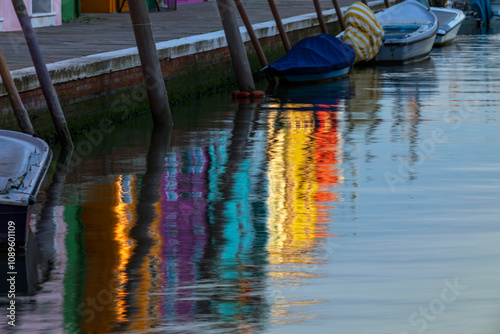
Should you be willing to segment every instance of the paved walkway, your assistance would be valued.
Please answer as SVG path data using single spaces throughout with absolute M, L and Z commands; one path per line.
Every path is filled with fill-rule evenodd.
M 35 29 L 46 64 L 98 53 L 136 47 L 129 12 L 106 14 L 84 14 L 73 22 L 65 23 L 60 26 L 39 28 Z M 176 11 L 151 12 L 150 17 L 156 42 L 161 42 L 189 36 L 221 30 L 222 28 L 215 1 L 198 3 L 178 5 Z M 0 45 L 6 58 L 10 69 L 14 70 L 33 66 L 23 33 L 19 32 L 0 32 Z M 295 0 L 277 0 L 276 3 L 282 19 L 293 16 L 315 12 L 312 0 L 301 1 Z M 253 24 L 274 20 L 266 0 L 250 0 L 243 2 L 250 20 Z M 331 0 L 319 0 L 323 10 L 334 8 Z M 340 6 L 347 6 L 355 0 L 339 0 Z

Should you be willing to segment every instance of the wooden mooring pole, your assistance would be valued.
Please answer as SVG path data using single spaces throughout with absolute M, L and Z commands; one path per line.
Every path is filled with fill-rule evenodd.
M 270 83 L 274 83 L 275 81 L 273 77 L 269 73 L 268 68 L 269 64 L 264 53 L 261 45 L 257 37 L 248 17 L 241 0 L 235 0 L 235 3 L 238 10 L 241 18 L 246 28 L 253 45 L 262 67 L 263 67 L 267 78 Z
M 9 97 L 13 110 L 15 117 L 20 128 L 22 132 L 32 135 L 34 134 L 34 130 L 30 120 L 28 114 L 18 93 L 17 89 L 13 80 L 10 73 L 7 63 L 1 48 L 0 49 L 0 74 L 5 88 Z
M 151 26 L 147 5 L 145 0 L 128 0 L 129 9 L 138 50 L 149 102 L 153 118 L 155 124 L 160 125 L 172 125 L 172 120 L 168 97 L 165 85 Z
M 72 148 L 73 146 L 69 130 L 54 87 L 44 60 L 34 31 L 32 26 L 30 17 L 28 14 L 23 0 L 11 0 L 23 31 L 41 88 L 45 98 L 59 139 L 64 147 L 68 148 Z
M 237 21 L 235 4 L 230 0 L 216 0 L 218 9 L 221 19 L 226 38 L 238 85 L 240 90 L 250 92 L 255 90 L 255 85 L 246 52 L 240 32 Z
M 390 3 L 389 0 L 384 0 L 385 7 L 388 8 L 390 7 Z
M 318 21 L 321 29 L 322 34 L 328 34 L 327 28 L 324 19 L 323 14 L 321 8 L 321 4 L 320 6 L 319 0 L 313 0 L 316 12 L 317 12 Z
M 273 16 L 275 21 L 286 52 L 288 52 L 291 48 L 291 46 L 285 30 L 274 0 L 268 0 L 269 5 Z
M 338 21 L 341 27 L 342 31 L 346 29 L 343 17 L 343 14 L 341 9 L 339 5 L 337 0 L 332 0 L 336 13 Z

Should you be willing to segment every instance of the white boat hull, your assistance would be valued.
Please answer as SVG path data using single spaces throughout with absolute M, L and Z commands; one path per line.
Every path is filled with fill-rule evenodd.
M 436 36 L 436 33 L 426 39 L 407 44 L 385 43 L 382 46 L 379 52 L 375 58 L 375 61 L 382 62 L 405 62 L 405 63 L 417 61 L 424 59 L 428 56 L 433 47 Z

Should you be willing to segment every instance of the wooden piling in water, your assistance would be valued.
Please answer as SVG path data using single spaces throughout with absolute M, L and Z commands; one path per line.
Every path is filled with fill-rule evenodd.
M 267 78 L 270 83 L 275 83 L 274 79 L 269 73 L 268 68 L 269 64 L 258 39 L 252 26 L 242 3 L 241 0 L 235 0 L 235 3 L 238 10 L 241 18 L 246 28 L 253 45 L 262 67 L 263 67 Z
M 57 132 L 58 137 L 64 147 L 69 148 L 73 147 L 70 133 L 54 87 L 44 60 L 34 31 L 32 26 L 30 17 L 28 14 L 23 0 L 11 0 L 24 34 L 27 44 L 37 75 L 40 85 Z
M 324 19 L 323 14 L 321 8 L 321 4 L 320 6 L 319 0 L 313 0 L 313 1 L 317 15 L 322 34 L 328 34 L 327 28 Z
M 171 125 L 172 121 L 167 92 L 165 87 L 165 83 L 163 77 L 149 17 L 146 1 L 142 0 L 128 0 L 129 10 L 137 46 L 138 50 L 148 98 L 154 123 L 160 125 Z
M 246 52 L 237 21 L 235 4 L 230 0 L 216 0 L 218 9 L 221 19 L 227 42 L 237 81 L 240 91 L 245 91 L 250 92 L 255 90 L 255 85 Z
M 0 74 L 5 88 L 8 94 L 13 110 L 15 117 L 20 128 L 22 132 L 32 135 L 34 135 L 34 130 L 30 120 L 27 112 L 19 95 L 16 87 L 12 78 L 5 58 L 3 52 L 0 47 Z
M 274 0 L 268 0 L 269 5 L 273 16 L 275 21 L 286 52 L 288 52 L 291 48 L 290 43 L 283 25 L 278 11 L 275 3 Z
M 341 9 L 338 3 L 338 0 L 332 0 L 336 13 L 338 21 L 341 27 L 342 31 L 346 29 L 343 17 L 343 14 Z

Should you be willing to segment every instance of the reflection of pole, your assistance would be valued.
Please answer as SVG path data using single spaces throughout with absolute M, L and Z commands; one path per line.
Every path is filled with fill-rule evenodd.
M 268 0 L 268 2 L 272 12 L 274 18 L 281 37 L 286 53 L 287 52 L 291 49 L 290 43 L 280 17 L 275 3 L 274 0 Z
M 160 65 L 157 51 L 151 27 L 146 1 L 142 0 L 128 0 L 129 10 L 140 59 L 149 102 L 154 122 L 159 125 L 168 125 L 172 124 L 172 120 L 167 93 Z
M 241 91 L 248 91 L 250 92 L 255 90 L 255 86 L 245 48 L 238 26 L 234 2 L 230 0 L 216 0 L 218 9 L 222 23 L 226 38 L 238 85 Z
M 68 166 L 74 149 L 67 150 L 63 148 L 59 155 L 56 166 L 56 170 L 53 176 L 53 179 L 46 192 L 47 196 L 47 201 L 42 208 L 40 220 L 37 226 L 36 236 L 39 243 L 40 250 L 49 261 L 55 261 L 57 251 L 54 242 L 58 228 L 56 220 L 56 210 L 61 202 L 62 191 L 65 183 L 68 170 Z
M 338 21 L 340 24 L 342 31 L 346 29 L 343 17 L 343 14 L 341 9 L 339 5 L 337 0 L 332 0 L 337 15 Z
M 30 294 L 34 294 L 37 286 L 41 270 L 44 277 L 48 274 L 52 267 L 57 261 L 57 250 L 55 241 L 57 236 L 57 231 L 61 228 L 57 225 L 56 216 L 56 208 L 60 205 L 62 192 L 65 183 L 68 170 L 68 166 L 73 152 L 73 148 L 67 150 L 63 147 L 58 158 L 53 179 L 46 192 L 47 196 L 47 200 L 42 208 L 40 220 L 38 221 L 36 232 L 29 231 L 28 243 L 26 252 L 27 270 L 27 278 Z
M 245 148 L 249 140 L 256 112 L 258 108 L 258 104 L 252 104 L 240 103 L 234 118 L 234 125 L 231 137 L 231 142 L 227 149 L 227 162 L 223 173 L 219 177 L 217 186 L 221 197 L 216 200 L 213 205 L 214 215 L 218 222 L 213 227 L 213 234 L 217 239 L 223 234 L 221 229 L 224 229 L 222 214 L 225 209 L 226 203 L 231 200 L 232 194 L 235 190 L 233 187 L 235 180 L 235 175 L 240 165 L 247 153 Z
M 240 15 L 249 35 L 257 55 L 261 64 L 261 66 L 265 68 L 264 70 L 267 78 L 269 82 L 274 83 L 274 79 L 269 73 L 267 66 L 269 65 L 266 58 L 260 43 L 250 22 L 243 5 L 241 0 L 235 0 L 236 5 Z
M 34 31 L 32 26 L 30 17 L 28 14 L 23 0 L 12 0 L 13 5 L 24 34 L 26 40 L 42 91 L 46 100 L 48 108 L 51 114 L 59 139 L 62 143 L 63 147 L 72 148 L 73 145 L 63 112 L 61 108 L 57 94 L 53 85 L 43 57 Z
M 141 185 L 139 199 L 137 206 L 137 221 L 130 231 L 130 237 L 135 240 L 136 246 L 129 262 L 129 272 L 131 277 L 126 289 L 133 293 L 132 284 L 140 280 L 140 270 L 143 265 L 148 262 L 147 256 L 150 250 L 153 245 L 153 241 L 149 233 L 152 224 L 157 218 L 157 212 L 154 205 L 161 199 L 160 187 L 162 175 L 164 171 L 165 156 L 170 145 L 171 126 L 164 126 L 155 124 L 152 131 L 150 145 L 146 159 L 146 171 Z M 129 300 L 128 305 L 133 305 L 131 299 L 135 298 L 133 294 L 129 294 L 127 298 Z
M 34 130 L 26 110 L 19 95 L 16 87 L 12 78 L 5 58 L 0 47 L 0 74 L 5 88 L 8 94 L 13 110 L 15 116 L 19 126 L 23 132 L 32 135 L 34 134 Z
M 321 30 L 323 34 L 327 34 L 328 33 L 326 25 L 324 20 L 323 15 L 319 1 L 320 0 L 313 0 L 316 12 L 317 12 L 318 19 Z

